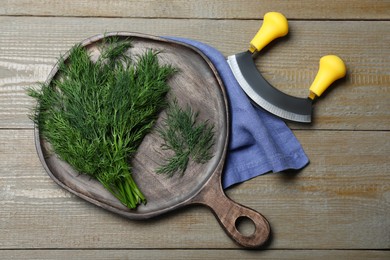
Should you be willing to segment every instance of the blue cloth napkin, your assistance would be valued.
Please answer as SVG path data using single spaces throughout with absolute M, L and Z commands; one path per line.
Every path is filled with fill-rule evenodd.
M 195 47 L 206 55 L 218 71 L 225 86 L 229 101 L 229 105 L 231 117 L 231 136 L 224 171 L 222 177 L 222 184 L 225 189 L 234 184 L 239 183 L 268 172 L 278 172 L 290 169 L 300 169 L 307 165 L 309 161 L 299 142 L 292 132 L 282 120 L 271 114 L 263 110 L 252 105 L 249 99 L 239 85 L 232 73 L 225 57 L 216 49 L 203 43 L 188 39 L 173 37 L 166 37 L 166 38 L 191 45 Z

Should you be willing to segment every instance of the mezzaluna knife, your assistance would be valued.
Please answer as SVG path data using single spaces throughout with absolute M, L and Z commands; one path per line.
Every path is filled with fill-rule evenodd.
M 301 98 L 288 95 L 274 87 L 266 81 L 258 70 L 254 62 L 253 57 L 274 39 L 284 36 L 288 33 L 288 22 L 283 14 L 276 12 L 270 12 L 264 15 L 263 24 L 251 42 L 248 50 L 228 57 L 227 61 L 236 79 L 241 87 L 254 104 L 261 107 L 271 113 L 282 118 L 293 121 L 305 123 L 310 123 L 312 115 L 312 104 L 314 99 L 319 96 L 336 80 L 345 76 L 346 72 L 346 68 L 344 62 L 338 57 L 334 55 L 328 55 L 321 58 L 318 72 L 310 88 L 310 92 L 308 98 Z

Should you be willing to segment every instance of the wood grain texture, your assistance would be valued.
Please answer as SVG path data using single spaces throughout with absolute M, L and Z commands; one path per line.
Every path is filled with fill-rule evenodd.
M 390 0 L 343 0 L 339 1 L 333 0 L 302 0 L 298 1 L 270 0 L 247 0 L 244 2 L 240 0 L 200 0 L 196 1 L 176 0 L 166 0 L 162 1 L 156 0 L 141 1 L 129 0 L 111 0 L 107 1 L 97 0 L 68 0 L 64 2 L 60 0 L 43 0 L 31 2 L 30 0 L 4 0 L 0 6 L 0 15 L 46 16 L 117 17 L 160 18 L 189 18 L 234 19 L 261 19 L 266 12 L 273 11 L 278 11 L 283 13 L 290 19 L 389 19 Z
M 312 162 L 303 171 L 296 173 L 292 172 L 269 174 L 256 178 L 226 190 L 229 197 L 262 213 L 270 222 L 273 234 L 266 249 L 389 249 L 390 241 L 390 189 L 389 162 L 388 157 L 390 153 L 390 132 L 342 131 L 335 135 L 333 131 L 297 131 L 297 135 Z M 102 249 L 123 248 L 127 249 L 144 248 L 237 248 L 235 244 L 225 235 L 212 214 L 206 208 L 194 206 L 148 221 L 132 221 L 106 211 L 92 205 L 63 190 L 50 179 L 41 166 L 35 151 L 32 130 L 0 130 L 0 161 L 2 165 L 0 172 L 0 242 L 1 249 L 77 248 Z
M 390 130 L 390 114 L 389 89 L 390 75 L 388 74 L 390 49 L 388 42 L 390 22 L 386 21 L 314 21 L 310 22 L 292 21 L 290 25 L 290 35 L 285 39 L 281 39 L 267 49 L 257 60 L 258 67 L 268 81 L 276 87 L 289 94 L 301 97 L 306 96 L 310 85 L 316 74 L 320 57 L 329 54 L 337 54 L 343 58 L 348 70 L 346 78 L 337 82 L 314 104 L 314 124 L 307 126 L 300 124 L 290 124 L 293 129 L 338 129 L 361 130 Z M 192 38 L 209 44 L 217 48 L 225 55 L 236 53 L 245 49 L 249 40 L 259 28 L 259 21 L 225 20 L 187 20 L 179 23 L 173 19 L 141 19 L 53 18 L 0 17 L 1 30 L 0 35 L 0 118 L 0 128 L 31 128 L 32 124 L 26 115 L 33 103 L 25 94 L 24 88 L 45 80 L 60 54 L 65 52 L 76 43 L 98 33 L 110 31 L 127 31 L 158 35 L 171 35 Z
M 357 250 L 313 250 L 309 251 L 303 250 L 270 250 L 266 251 L 210 250 L 206 251 L 198 250 L 111 250 L 25 250 L 21 251 L 7 250 L 1 250 L 2 256 L 6 259 L 25 259 L 32 260 L 37 259 L 41 260 L 52 259 L 64 260 L 73 259 L 99 260 L 114 259 L 144 259 L 148 260 L 152 259 L 167 260 L 181 260 L 186 259 L 191 260 L 210 259 L 208 260 L 230 259 L 235 260 L 240 259 L 244 260 L 270 259 L 281 260 L 285 259 L 308 260 L 316 259 L 320 260 L 337 259 L 350 259 L 359 260 L 382 259 L 388 259 L 390 256 L 390 251 L 370 250 L 365 251 Z
M 161 1 L 107 0 L 52 0 L 2 0 L 0 7 L 0 258 L 15 259 L 201 259 L 390 259 L 390 190 L 389 186 L 390 126 L 389 88 L 390 24 L 390 0 L 304 0 L 300 1 L 268 0 L 204 0 L 196 1 L 174 0 Z M 150 221 L 131 221 L 96 207 L 67 192 L 54 183 L 45 172 L 37 157 L 33 141 L 32 122 L 26 117 L 33 103 L 25 94 L 25 88 L 46 79 L 57 58 L 77 42 L 96 34 L 112 31 L 125 31 L 188 37 L 212 45 L 226 55 L 242 51 L 259 28 L 263 15 L 270 10 L 284 13 L 289 20 L 289 35 L 277 41 L 263 51 L 256 63 L 266 79 L 280 89 L 292 95 L 305 96 L 317 70 L 318 59 L 325 54 L 339 54 L 347 64 L 348 76 L 336 84 L 315 104 L 313 125 L 288 124 L 301 142 L 311 161 L 304 171 L 268 174 L 228 189 L 227 193 L 231 198 L 264 214 L 272 226 L 272 236 L 264 251 L 241 251 L 225 234 L 207 209 L 195 205 Z M 243 224 L 242 229 L 249 232 L 252 228 Z

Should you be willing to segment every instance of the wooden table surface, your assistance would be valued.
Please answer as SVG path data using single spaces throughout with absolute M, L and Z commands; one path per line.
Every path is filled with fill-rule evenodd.
M 0 259 L 33 259 L 248 259 L 390 259 L 390 70 L 390 0 L 349 0 L 329 1 L 307 0 L 293 1 L 257 0 L 239 1 L 200 0 L 196 1 L 176 0 L 162 1 L 100 0 L 2 0 L 0 6 Z M 35 102 L 26 95 L 26 88 L 46 79 L 57 58 L 76 43 L 92 35 L 113 31 L 124 31 L 187 37 L 212 45 L 226 55 L 242 51 L 259 28 L 263 15 L 270 10 L 284 13 L 289 20 L 290 31 L 288 36 L 266 49 L 256 63 L 267 79 L 283 91 L 296 96 L 304 96 L 317 71 L 319 58 L 330 53 L 339 55 L 345 62 L 348 69 L 347 77 L 334 85 L 323 98 L 316 103 L 314 121 L 311 125 L 287 123 L 302 144 L 311 161 L 304 170 L 297 172 L 270 173 L 230 188 L 226 192 L 231 198 L 264 214 L 271 223 L 272 236 L 268 244 L 260 250 L 242 250 L 227 237 L 209 210 L 196 205 L 150 221 L 131 221 L 97 207 L 73 195 L 56 185 L 45 172 L 35 151 L 33 125 L 27 115 Z M 244 224 L 243 229 L 251 229 Z

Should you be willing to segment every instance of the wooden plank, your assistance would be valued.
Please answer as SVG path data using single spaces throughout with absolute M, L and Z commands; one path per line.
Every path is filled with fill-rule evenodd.
M 56 16 L 111 17 L 163 18 L 192 18 L 233 19 L 257 19 L 262 18 L 265 13 L 271 11 L 278 11 L 283 13 L 290 19 L 389 19 L 390 0 L 348 0 L 336 1 L 312 0 L 294 1 L 272 0 L 246 0 L 244 4 L 239 0 L 220 1 L 218 0 L 200 0 L 196 1 L 176 0 L 160 1 L 162 0 L 139 1 L 131 0 L 108 1 L 90 0 L 69 0 L 65 3 L 60 0 L 43 0 L 39 1 L 23 0 L 14 1 L 12 0 L 5 0 L 0 7 L 0 15 Z
M 292 128 L 370 130 L 390 130 L 389 74 L 388 74 L 390 47 L 386 40 L 389 36 L 390 21 L 314 21 L 310 22 L 292 21 L 290 25 L 290 36 L 277 42 L 264 50 L 263 55 L 257 59 L 257 64 L 264 76 L 272 84 L 288 94 L 304 97 L 318 69 L 318 61 L 321 56 L 331 53 L 340 55 L 345 61 L 348 68 L 348 76 L 334 85 L 315 105 L 314 124 L 307 126 L 296 124 L 290 124 Z M 0 44 L 0 128 L 31 128 L 32 124 L 27 115 L 34 103 L 25 93 L 25 88 L 45 79 L 61 53 L 65 52 L 74 44 L 90 36 L 107 31 L 130 31 L 158 35 L 171 35 L 191 38 L 214 46 L 226 55 L 243 51 L 259 26 L 259 21 L 225 20 L 184 20 L 180 22 L 174 19 L 125 19 L 57 18 L 1 17 Z
M 390 132 L 350 131 L 296 131 L 297 136 L 301 141 L 312 162 L 300 173 L 287 173 L 267 174 L 231 188 L 227 192 L 233 199 L 262 213 L 267 217 L 271 224 L 273 236 L 266 248 L 294 249 L 389 249 L 390 241 L 390 177 L 388 173 L 390 148 Z M 71 248 L 75 249 L 92 248 L 106 249 L 123 248 L 128 249 L 139 248 L 238 248 L 224 233 L 208 209 L 194 206 L 148 221 L 130 221 L 96 207 L 72 195 L 58 187 L 47 175 L 42 168 L 35 152 L 32 130 L 0 130 L 0 248 L 7 249 Z
M 250 182 L 244 183 L 231 192 L 234 200 L 237 192 L 239 201 L 244 201 L 247 206 L 256 208 L 270 220 L 274 231 L 275 247 L 282 248 L 286 244 L 295 248 L 380 248 L 375 246 L 380 244 L 385 248 L 389 248 L 390 242 L 390 212 L 389 204 L 390 178 L 388 174 L 390 149 L 389 132 L 370 132 L 296 131 L 296 135 L 301 142 L 310 159 L 310 163 L 302 172 L 290 172 L 279 174 L 271 174 L 257 178 Z M 371 233 L 375 233 L 377 238 L 381 237 L 380 241 L 371 241 L 365 237 Z M 279 214 L 285 215 L 281 221 Z M 260 208 L 258 203 L 264 203 Z
M 268 250 L 264 251 L 248 250 L 169 250 L 151 250 L 146 250 L 0 250 L 0 252 L 5 259 L 26 259 L 30 260 L 37 259 L 43 260 L 48 259 L 56 259 L 60 260 L 75 259 L 91 259 L 95 260 L 118 259 L 160 259 L 158 260 L 207 259 L 213 260 L 224 259 L 257 259 L 261 258 L 266 259 L 288 259 L 309 260 L 316 259 L 320 260 L 337 259 L 352 259 L 356 260 L 379 259 L 388 259 L 390 256 L 390 251 L 370 250 Z

